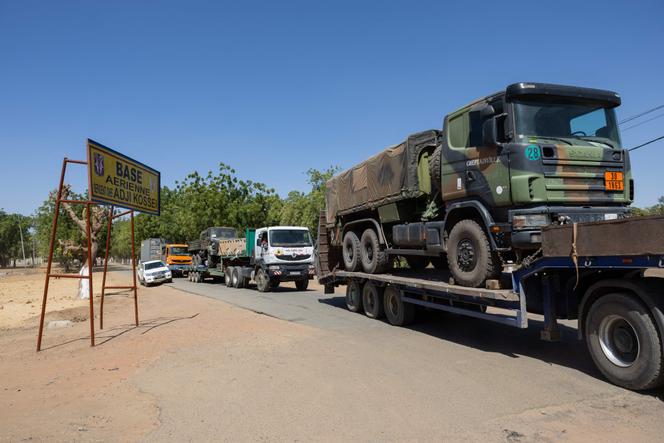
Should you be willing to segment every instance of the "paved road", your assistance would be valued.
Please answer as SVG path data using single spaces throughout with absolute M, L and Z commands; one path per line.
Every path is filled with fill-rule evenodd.
M 319 290 L 297 291 L 289 285 L 269 294 L 254 290 L 226 288 L 223 284 L 193 283 L 178 278 L 169 286 L 293 323 L 307 328 L 308 333 L 289 333 L 273 338 L 248 334 L 246 344 L 233 347 L 211 345 L 179 351 L 151 368 L 137 385 L 158 399 L 163 425 L 147 440 L 186 439 L 190 430 L 184 425 L 191 420 L 200 421 L 199 437 L 205 439 L 224 434 L 229 441 L 258 435 L 267 440 L 338 440 L 571 441 L 660 441 L 664 428 L 664 392 L 632 393 L 607 383 L 595 369 L 582 342 L 577 341 L 574 321 L 562 324 L 563 341 L 554 344 L 540 341 L 541 317 L 533 316 L 526 331 L 482 320 L 441 313 L 424 313 L 412 327 L 400 328 L 346 310 L 341 290 L 334 296 L 325 295 Z M 196 380 L 185 390 L 170 388 L 189 379 Z

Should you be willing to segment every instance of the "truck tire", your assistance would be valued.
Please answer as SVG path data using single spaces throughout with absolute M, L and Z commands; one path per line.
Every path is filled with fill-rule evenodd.
M 226 267 L 224 273 L 224 280 L 225 286 L 230 287 L 232 287 L 232 267 Z
M 365 314 L 368 318 L 378 319 L 384 317 L 383 298 L 383 288 L 377 286 L 371 282 L 366 282 L 363 288 L 362 295 L 362 302 Z
M 362 311 L 362 287 L 357 280 L 350 280 L 346 287 L 346 304 L 349 311 L 356 313 Z
M 360 241 L 355 233 L 351 231 L 349 231 L 344 235 L 342 249 L 342 253 L 345 270 L 351 272 L 355 272 L 359 270 L 361 260 L 360 255 Z
M 232 286 L 235 288 L 241 288 L 243 287 L 244 279 L 241 274 L 239 268 L 235 267 L 233 267 L 231 273 Z
M 411 324 L 415 318 L 415 306 L 408 303 L 404 303 L 401 297 L 400 291 L 392 285 L 388 285 L 384 290 L 383 299 L 383 303 L 385 314 L 389 323 L 395 326 L 405 326 Z
M 413 270 L 421 270 L 425 269 L 428 265 L 430 261 L 429 257 L 423 256 L 406 256 L 405 258 L 409 268 Z
M 303 280 L 299 280 L 295 281 L 296 289 L 299 291 L 306 291 L 308 287 L 309 281 L 308 279 L 301 279 Z
M 270 285 L 270 279 L 266 272 L 262 269 L 259 269 L 256 274 L 255 281 L 256 279 L 257 289 L 261 292 L 269 292 L 271 288 Z
M 439 145 L 433 152 L 429 160 L 429 172 L 432 190 L 432 192 L 441 190 L 441 172 L 442 146 Z
M 372 228 L 368 228 L 363 232 L 360 242 L 360 255 L 363 269 L 365 273 L 374 274 L 384 272 L 387 268 L 389 257 L 387 253 L 381 250 L 377 234 Z
M 482 287 L 487 279 L 492 279 L 497 277 L 500 271 L 499 264 L 499 259 L 491 247 L 488 239 L 482 227 L 474 220 L 466 219 L 458 222 L 452 229 L 449 239 L 447 251 L 447 257 L 449 269 L 456 284 L 468 287 Z
M 589 308 L 585 324 L 585 337 L 588 349 L 595 364 L 605 377 L 614 384 L 632 390 L 644 390 L 661 386 L 664 382 L 664 360 L 662 350 L 662 338 L 658 332 L 656 325 L 647 307 L 634 297 L 623 293 L 612 293 L 600 297 Z

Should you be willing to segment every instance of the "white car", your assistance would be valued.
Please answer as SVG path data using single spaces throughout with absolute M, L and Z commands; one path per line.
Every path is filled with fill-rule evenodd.
M 139 263 L 137 272 L 140 284 L 147 286 L 158 283 L 168 282 L 172 282 L 172 274 L 171 272 L 165 263 L 159 260 L 153 260 Z

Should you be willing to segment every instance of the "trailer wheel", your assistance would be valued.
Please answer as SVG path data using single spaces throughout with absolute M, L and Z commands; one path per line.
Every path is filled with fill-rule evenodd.
M 308 287 L 309 282 L 308 278 L 306 279 L 304 279 L 295 281 L 296 289 L 299 291 L 306 291 Z
M 271 288 L 270 285 L 270 280 L 268 275 L 263 269 L 259 269 L 255 277 L 258 290 L 261 292 L 269 292 Z
M 389 257 L 387 253 L 381 250 L 377 234 L 372 228 L 368 228 L 363 232 L 360 242 L 362 268 L 366 273 L 373 274 L 382 272 L 386 269 L 389 262 Z
M 349 311 L 356 313 L 362 311 L 362 288 L 360 284 L 357 280 L 350 280 L 346 287 L 346 304 Z
M 232 287 L 232 267 L 226 267 L 225 271 L 224 272 L 224 280 L 225 286 L 230 287 Z
M 404 303 L 401 297 L 400 291 L 392 285 L 388 285 L 384 291 L 384 308 L 385 314 L 390 324 L 397 326 L 405 326 L 413 322 L 415 318 L 415 306 L 408 303 Z
M 468 287 L 482 287 L 487 279 L 495 278 L 500 271 L 498 265 L 499 259 L 492 250 L 488 239 L 482 227 L 475 220 L 466 219 L 458 222 L 452 229 L 450 234 L 447 258 L 450 271 L 456 283 Z
M 359 270 L 361 258 L 360 247 L 360 241 L 357 235 L 351 231 L 347 231 L 343 238 L 342 255 L 345 269 L 350 272 L 354 272 Z
M 383 298 L 383 288 L 377 286 L 371 282 L 367 282 L 364 286 L 362 293 L 362 302 L 365 314 L 370 318 L 377 319 L 384 317 Z
M 619 386 L 633 390 L 643 390 L 660 386 L 664 381 L 664 362 L 662 352 L 662 340 L 648 309 L 634 297 L 623 293 L 613 293 L 602 296 L 590 306 L 585 323 L 585 339 L 592 358 L 597 367 L 609 381 Z
M 197 272 L 196 275 L 196 283 L 202 283 L 204 281 L 203 274 L 201 272 Z
M 409 268 L 413 270 L 421 270 L 425 269 L 428 265 L 430 261 L 429 257 L 421 256 L 406 256 L 405 258 Z

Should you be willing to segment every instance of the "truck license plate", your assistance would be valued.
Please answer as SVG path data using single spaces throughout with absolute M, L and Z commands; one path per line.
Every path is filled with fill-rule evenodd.
M 290 272 L 289 275 L 300 275 L 300 272 L 294 271 L 292 272 Z
M 608 191 L 620 191 L 624 190 L 624 179 L 623 172 L 605 171 L 605 189 Z

